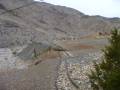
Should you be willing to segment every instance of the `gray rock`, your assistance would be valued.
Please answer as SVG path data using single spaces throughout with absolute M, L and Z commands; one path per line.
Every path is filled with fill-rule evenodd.
M 74 9 L 66 7 L 53 5 L 43 2 L 36 2 L 32 0 L 0 0 L 0 47 L 6 47 L 18 45 L 23 45 L 31 42 L 32 41 L 44 41 L 51 42 L 56 39 L 59 38 L 65 37 L 68 38 L 72 36 L 76 36 L 78 37 L 83 35 L 87 35 L 92 33 L 101 32 L 108 32 L 114 27 L 120 28 L 120 19 L 118 18 L 107 18 L 99 16 L 89 16 L 82 13 Z

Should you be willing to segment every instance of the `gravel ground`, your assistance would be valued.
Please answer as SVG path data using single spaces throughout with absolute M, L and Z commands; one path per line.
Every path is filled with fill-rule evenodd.
M 92 69 L 93 63 L 92 61 L 97 61 L 102 57 L 102 53 L 98 52 L 93 52 L 95 53 L 82 54 L 81 52 L 81 56 L 72 58 L 67 58 L 63 61 L 62 62 L 60 66 L 58 80 L 57 78 L 57 83 L 59 90 L 79 90 L 77 89 L 82 90 L 92 90 L 90 84 L 89 80 L 87 76 L 88 73 L 90 73 L 90 69 Z M 67 60 L 67 70 L 65 67 L 65 60 Z M 78 88 L 75 88 L 77 84 Z M 67 72 L 69 73 L 67 76 Z M 74 83 L 75 85 L 72 84 Z M 70 79 L 68 78 L 70 77 Z M 71 81 L 72 79 L 72 83 Z M 69 74 L 69 77 L 68 76 Z
M 17 70 L 8 72 L 0 73 L 0 90 L 56 90 L 55 83 L 57 76 L 57 67 L 60 61 L 56 59 L 57 60 L 47 60 L 42 62 L 36 66 L 33 66 L 28 69 L 21 70 Z
M 88 83 L 88 79 L 85 75 L 86 72 L 89 72 L 89 70 L 91 67 L 92 60 L 96 60 L 101 56 L 101 52 L 97 52 L 101 50 L 94 48 L 96 49 L 89 49 L 85 50 L 81 49 L 76 51 L 70 51 L 71 55 L 73 55 L 73 58 L 67 58 L 68 64 L 68 71 L 70 78 L 68 77 L 65 66 L 64 59 L 54 59 L 42 60 L 42 62 L 36 66 L 34 65 L 27 67 L 26 64 L 17 57 L 14 57 L 11 50 L 9 49 L 0 49 L 0 72 L 0 90 L 76 90 L 76 89 L 69 79 L 71 78 L 73 82 L 79 86 L 80 90 L 90 90 L 89 88 L 90 84 Z M 85 42 L 80 41 L 84 44 L 90 44 L 90 42 L 84 41 Z M 99 43 L 103 41 L 97 42 L 93 41 L 94 45 L 98 45 L 95 43 Z M 61 60 L 63 60 L 62 62 L 61 64 Z M 104 46 L 104 45 L 105 44 L 101 45 Z M 65 58 L 64 56 L 63 58 Z M 57 82 L 56 81 L 57 78 Z M 2 72 L 3 71 L 5 72 Z M 56 85 L 57 84 L 57 87 Z

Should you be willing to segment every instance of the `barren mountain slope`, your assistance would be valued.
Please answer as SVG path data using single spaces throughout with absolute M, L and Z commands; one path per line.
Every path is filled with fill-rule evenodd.
M 36 42 L 43 41 L 51 41 L 57 37 L 74 35 L 80 36 L 86 34 L 97 32 L 106 31 L 106 32 L 110 30 L 114 27 L 120 28 L 120 22 L 119 18 L 113 18 L 111 19 L 99 16 L 88 16 L 74 9 L 61 6 L 57 6 L 50 4 L 42 2 L 37 2 L 30 0 L 0 0 L 0 47 L 6 47 L 12 45 L 22 45 L 28 43 L 32 41 L 38 41 Z

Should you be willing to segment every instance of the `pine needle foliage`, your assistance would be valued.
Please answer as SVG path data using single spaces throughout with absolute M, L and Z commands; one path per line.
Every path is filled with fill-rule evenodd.
M 108 39 L 110 44 L 103 49 L 103 55 L 104 57 L 101 63 L 98 63 L 94 62 L 94 68 L 88 76 L 91 84 L 91 86 L 93 89 L 94 90 L 120 90 L 120 31 L 117 29 L 115 29 L 111 31 L 111 37 Z

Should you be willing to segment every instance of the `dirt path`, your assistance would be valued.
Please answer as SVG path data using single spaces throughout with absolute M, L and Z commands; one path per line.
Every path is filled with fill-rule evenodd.
M 57 60 L 58 59 L 54 60 L 47 60 L 42 62 L 36 66 L 30 67 L 29 69 L 25 70 L 18 71 L 14 71 L 7 73 L 9 72 L 5 73 L 1 73 L 0 76 L 0 90 L 56 90 L 55 83 L 55 82 L 57 75 L 57 66 L 59 65 L 60 61 L 61 60 Z

